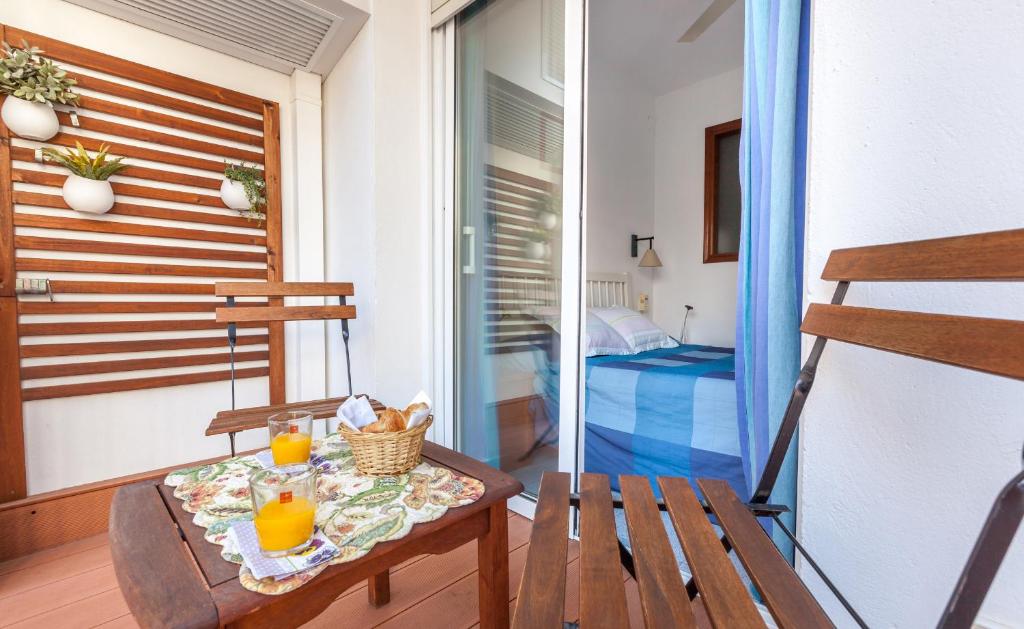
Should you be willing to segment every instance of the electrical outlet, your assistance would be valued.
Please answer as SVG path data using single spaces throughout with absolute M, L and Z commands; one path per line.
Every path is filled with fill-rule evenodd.
M 648 308 L 649 302 L 649 298 L 647 294 L 641 293 L 638 298 L 638 311 L 645 312 Z

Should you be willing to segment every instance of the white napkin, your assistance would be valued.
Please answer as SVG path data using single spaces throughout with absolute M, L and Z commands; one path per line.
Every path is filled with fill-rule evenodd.
M 269 468 L 275 465 L 272 452 L 270 449 L 258 452 L 254 457 L 260 465 L 264 468 Z
M 419 425 L 425 421 L 432 411 L 432 402 L 425 392 L 421 390 L 412 400 L 409 405 L 420 403 L 426 404 L 426 408 L 418 410 L 412 413 L 407 422 L 407 428 L 412 428 Z
M 301 553 L 278 558 L 265 557 L 260 551 L 254 524 L 251 520 L 234 523 L 228 530 L 228 534 L 234 542 L 246 565 L 258 580 L 272 575 L 278 581 L 296 572 L 309 569 L 336 557 L 340 552 L 336 545 L 317 527 L 310 547 Z
M 359 431 L 363 427 L 375 422 L 377 419 L 373 409 L 366 396 L 355 397 L 351 396 L 338 408 L 337 415 L 339 421 L 354 431 Z

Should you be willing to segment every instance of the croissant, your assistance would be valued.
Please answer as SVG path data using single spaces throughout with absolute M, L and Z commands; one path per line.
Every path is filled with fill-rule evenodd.
M 388 432 L 393 432 L 404 431 L 406 428 L 406 419 L 402 412 L 390 407 L 388 407 L 381 415 L 379 421 L 385 422 L 386 428 Z
M 429 407 L 424 402 L 418 402 L 409 405 L 402 413 L 407 425 L 411 423 L 412 419 L 422 413 L 429 413 Z
M 388 432 L 386 424 L 383 420 L 379 419 L 377 421 L 365 426 L 361 428 L 361 432 L 366 433 L 381 433 Z

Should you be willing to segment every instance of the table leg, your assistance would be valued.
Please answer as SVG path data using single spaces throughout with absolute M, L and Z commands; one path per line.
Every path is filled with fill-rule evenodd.
M 368 598 L 371 605 L 378 607 L 387 604 L 390 600 L 390 589 L 389 572 L 386 570 L 368 579 Z
M 507 629 L 509 625 L 509 576 L 508 553 L 508 519 L 506 501 L 500 501 L 489 508 L 489 528 L 487 533 L 478 540 L 479 596 L 480 629 Z

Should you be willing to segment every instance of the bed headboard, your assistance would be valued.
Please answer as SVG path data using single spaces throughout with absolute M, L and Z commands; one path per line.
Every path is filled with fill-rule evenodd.
M 561 302 L 561 279 L 557 278 L 541 276 L 525 278 L 520 274 L 506 276 L 498 274 L 491 278 L 491 287 L 509 299 L 508 303 L 532 307 L 543 306 L 558 306 Z M 592 272 L 588 274 L 585 289 L 585 298 L 587 307 L 602 307 L 619 306 L 630 307 L 632 297 L 629 273 L 614 273 Z
M 603 307 L 616 306 L 631 307 L 631 298 L 630 273 L 610 273 L 590 272 L 587 276 L 585 291 L 586 303 L 588 307 Z

